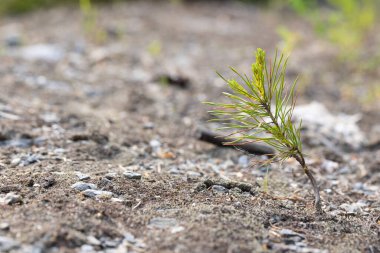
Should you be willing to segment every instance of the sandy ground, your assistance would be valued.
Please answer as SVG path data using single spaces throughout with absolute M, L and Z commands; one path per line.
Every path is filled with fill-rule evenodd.
M 0 61 L 0 252 L 260 252 L 380 252 L 380 153 L 378 149 L 380 116 L 377 100 L 365 100 L 378 76 L 375 70 L 366 77 L 337 63 L 335 48 L 314 35 L 310 26 L 289 14 L 239 4 L 203 3 L 188 5 L 153 4 L 139 2 L 98 8 L 98 33 L 85 33 L 80 12 L 73 9 L 56 9 L 16 18 L 3 18 L 0 22 L 2 47 Z M 226 87 L 214 70 L 229 76 L 228 66 L 233 66 L 244 72 L 249 71 L 255 49 L 262 46 L 270 56 L 281 41 L 275 30 L 280 24 L 297 30 L 301 37 L 298 47 L 291 55 L 288 76 L 290 81 L 300 74 L 299 105 L 315 101 L 324 104 L 332 115 L 343 113 L 362 115 L 359 125 L 367 140 L 355 150 L 349 141 L 343 147 L 339 141 L 330 145 L 320 142 L 317 133 L 305 131 L 305 149 L 309 155 L 307 160 L 320 184 L 324 215 L 314 214 L 312 188 L 294 160 L 265 167 L 256 163 L 266 158 L 231 149 L 219 148 L 197 140 L 196 130 L 201 127 L 212 129 L 216 126 L 208 124 L 207 108 L 201 101 L 222 101 L 221 93 Z M 263 179 L 268 171 L 269 180 L 268 192 L 264 192 Z M 351 85 L 353 80 L 364 80 L 360 87 Z

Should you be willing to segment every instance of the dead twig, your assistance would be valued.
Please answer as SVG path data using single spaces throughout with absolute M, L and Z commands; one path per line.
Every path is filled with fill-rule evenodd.
M 199 140 L 213 144 L 219 147 L 225 147 L 230 148 L 235 147 L 239 149 L 243 150 L 251 154 L 260 155 L 266 155 L 270 157 L 272 157 L 275 155 L 275 151 L 271 147 L 264 145 L 253 143 L 240 144 L 232 145 L 225 145 L 225 143 L 227 143 L 231 142 L 231 139 L 218 135 L 217 134 L 207 130 L 201 129 L 197 131 L 197 137 Z

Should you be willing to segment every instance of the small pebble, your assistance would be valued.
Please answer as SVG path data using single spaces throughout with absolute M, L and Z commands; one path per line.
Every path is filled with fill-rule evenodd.
M 14 240 L 13 239 L 8 237 L 0 236 L 0 252 L 8 252 L 14 249 L 16 249 L 20 247 L 19 243 Z
M 171 228 L 171 232 L 172 234 L 181 232 L 182 231 L 186 229 L 182 226 L 176 226 Z
M 111 198 L 111 201 L 114 202 L 120 203 L 124 203 L 124 200 L 119 198 Z
M 94 190 L 98 188 L 97 187 L 95 184 L 80 182 L 78 182 L 74 184 L 70 187 L 74 189 L 82 192 L 83 191 L 90 189 Z
M 159 217 L 151 219 L 148 226 L 151 228 L 159 228 L 163 229 L 167 228 L 174 227 L 177 225 L 177 220 L 173 218 L 162 218 Z
M 238 164 L 242 166 L 243 167 L 247 167 L 249 164 L 249 160 L 248 156 L 244 155 L 242 156 L 240 156 L 238 160 Z
M 339 168 L 339 164 L 336 162 L 328 160 L 324 160 L 321 166 L 321 168 L 325 170 L 329 173 L 333 173 L 335 171 Z
M 286 244 L 296 244 L 294 243 L 302 241 L 306 238 L 304 236 L 289 229 L 282 229 L 278 232 L 282 235 L 282 237 L 286 238 L 285 241 Z
M 11 205 L 19 203 L 22 203 L 22 199 L 21 196 L 16 194 L 12 192 L 8 192 L 4 197 L 0 198 L 0 204 Z
M 26 46 L 18 50 L 18 52 L 19 56 L 26 60 L 32 61 L 36 61 L 39 60 L 52 63 L 53 62 L 57 62 L 62 59 L 64 55 L 64 51 L 59 47 L 54 45 L 48 44 L 36 44 L 34 45 Z
M 170 168 L 169 171 L 170 174 L 177 175 L 181 174 L 181 171 L 178 167 L 174 166 Z
M 160 148 L 161 147 L 161 143 L 157 140 L 154 139 L 150 141 L 149 144 L 152 148 L 154 150 L 156 150 Z
M 107 238 L 103 237 L 102 239 L 101 237 L 102 245 L 103 247 L 110 248 L 116 248 L 121 242 L 121 241 L 117 239 L 115 240 L 111 240 Z
M 360 206 L 361 205 L 359 205 L 355 203 L 351 204 L 343 203 L 345 204 L 340 205 L 339 208 L 345 211 L 349 214 L 357 214 L 362 212 L 362 210 Z
M 95 251 L 94 252 L 94 247 L 90 245 L 86 244 L 82 245 L 79 252 L 82 253 L 94 253 Z
M 233 188 L 229 190 L 229 193 L 232 194 L 237 195 L 242 193 L 243 192 L 240 188 L 236 187 Z
M 84 191 L 83 190 L 83 195 L 87 197 L 101 199 L 108 199 L 112 198 L 113 193 L 112 192 L 99 190 L 88 189 Z
M 155 125 L 153 122 L 148 122 L 144 124 L 143 128 L 146 129 L 154 129 Z
M 236 208 L 241 208 L 242 207 L 242 203 L 238 201 L 236 202 L 232 205 Z
M 347 174 L 351 173 L 351 171 L 349 167 L 347 166 L 342 167 L 341 169 L 339 169 L 338 173 L 341 174 Z
M 228 189 L 220 185 L 213 185 L 211 188 L 211 190 L 215 193 L 227 193 L 228 191 Z
M 106 179 L 111 180 L 115 179 L 117 177 L 117 173 L 113 172 L 109 172 L 111 173 L 108 173 L 105 175 L 104 176 Z
M 133 179 L 137 180 L 141 179 L 142 175 L 138 173 L 130 171 L 127 171 L 122 174 L 129 179 Z
M 198 172 L 192 171 L 188 171 L 187 174 L 187 180 L 190 181 L 195 181 L 201 177 L 202 177 L 202 174 Z
M 127 232 L 124 234 L 124 240 L 128 241 L 128 242 L 133 244 L 136 243 L 136 238 L 131 233 Z
M 4 230 L 9 230 L 10 226 L 8 223 L 0 223 L 0 230 L 6 231 Z
M 5 39 L 6 46 L 11 47 L 16 47 L 21 46 L 22 43 L 21 40 L 20 36 L 17 34 L 14 34 L 7 36 Z
M 79 172 L 75 172 L 76 175 L 80 181 L 82 181 L 90 179 L 90 176 L 86 174 Z
M 94 245 L 96 246 L 101 245 L 101 243 L 98 239 L 93 236 L 91 236 L 91 235 L 87 237 L 87 241 L 90 245 Z

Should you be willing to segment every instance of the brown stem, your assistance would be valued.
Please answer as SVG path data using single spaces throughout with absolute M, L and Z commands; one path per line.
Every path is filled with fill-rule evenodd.
M 319 188 L 315 179 L 311 172 L 308 168 L 302 153 L 298 148 L 298 147 L 293 148 L 289 143 L 285 143 L 285 145 L 289 148 L 296 152 L 293 156 L 300 164 L 311 182 L 314 191 L 316 212 L 319 214 L 323 213 L 321 206 Z M 270 105 L 263 103 L 262 105 L 270 117 L 274 125 L 280 130 L 281 134 L 284 139 L 287 139 L 285 133 L 281 131 L 280 124 L 279 124 L 274 116 L 271 111 Z
M 314 191 L 315 201 L 315 205 L 316 211 L 318 214 L 322 214 L 323 212 L 321 207 L 321 203 L 320 198 L 319 188 L 315 179 L 311 172 L 308 168 L 305 162 L 304 158 L 302 154 L 301 154 L 293 156 L 295 157 L 295 158 L 300 164 L 304 170 L 305 173 L 308 177 L 312 185 Z

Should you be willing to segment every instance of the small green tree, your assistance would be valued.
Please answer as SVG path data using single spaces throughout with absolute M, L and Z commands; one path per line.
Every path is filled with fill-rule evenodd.
M 296 81 L 286 90 L 285 78 L 287 61 L 283 54 L 278 58 L 277 52 L 273 62 L 268 69 L 267 67 L 265 51 L 259 48 L 256 53 L 256 61 L 252 66 L 252 78 L 241 74 L 233 68 L 230 69 L 239 76 L 242 82 L 239 82 L 234 79 L 228 80 L 221 76 L 229 86 L 232 92 L 224 92 L 223 94 L 230 99 L 231 103 L 220 103 L 206 102 L 215 107 L 210 113 L 215 116 L 215 121 L 222 121 L 225 126 L 219 129 L 234 129 L 233 133 L 229 135 L 231 141 L 225 145 L 237 145 L 249 142 L 263 142 L 275 148 L 278 152 L 274 158 L 281 161 L 290 158 L 295 158 L 303 168 L 304 172 L 308 177 L 313 187 L 315 198 L 315 208 L 318 213 L 322 213 L 319 191 L 318 185 L 306 163 L 302 149 L 301 135 L 300 131 L 302 122 L 296 126 L 292 123 L 292 116 L 296 101 L 295 94 Z

